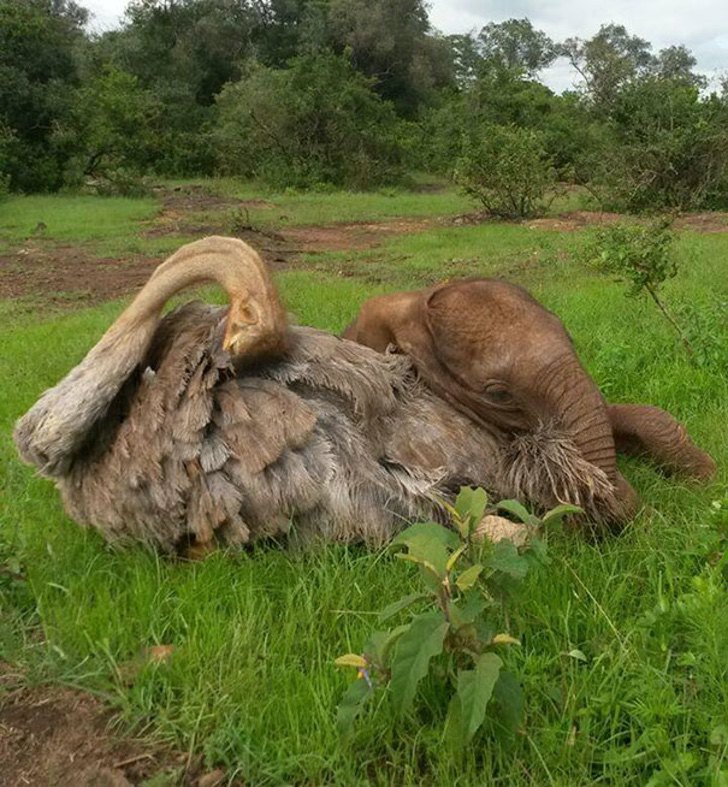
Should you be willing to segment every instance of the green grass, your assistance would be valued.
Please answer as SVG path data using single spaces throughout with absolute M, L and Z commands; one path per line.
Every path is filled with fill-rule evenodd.
M 116 197 L 101 197 L 78 195 L 35 195 L 31 196 L 13 196 L 0 203 L 0 242 L 18 242 L 33 237 L 49 237 L 59 241 L 83 242 L 114 238 L 124 238 L 138 233 L 140 222 L 151 219 L 160 207 L 158 201 L 152 198 L 137 199 Z M 39 222 L 45 224 L 46 228 L 38 231 Z
M 422 218 L 472 212 L 473 202 L 449 184 L 443 184 L 434 191 L 411 191 L 400 189 L 383 189 L 377 192 L 350 192 L 346 191 L 302 192 L 291 190 L 276 192 L 264 186 L 231 178 L 222 178 L 215 180 L 200 180 L 199 184 L 222 196 L 243 200 L 264 200 L 268 205 L 249 207 L 251 221 L 256 225 L 278 227 L 363 221 L 382 221 L 398 218 Z
M 324 272 L 339 272 L 392 287 L 422 286 L 447 278 L 477 275 L 501 276 L 533 286 L 556 275 L 561 275 L 570 262 L 570 255 L 579 245 L 579 236 L 558 233 L 543 229 L 529 229 L 527 225 L 509 224 L 492 221 L 476 225 L 435 226 L 418 232 L 388 236 L 377 248 L 360 251 L 329 252 L 303 256 L 305 262 Z
M 694 368 L 681 353 L 670 330 L 649 303 L 624 299 L 621 285 L 598 279 L 575 259 L 580 237 L 509 225 L 489 224 L 475 227 L 440 228 L 390 239 L 370 262 L 360 254 L 339 277 L 343 255 L 317 258 L 322 270 L 286 271 L 277 277 L 286 302 L 302 323 L 340 331 L 367 295 L 459 273 L 503 273 L 526 284 L 565 321 L 588 368 L 611 400 L 651 402 L 671 409 L 720 463 L 719 479 L 705 488 L 666 478 L 646 464 L 631 460 L 623 468 L 644 500 L 644 509 L 622 535 L 596 543 L 558 532 L 550 539 L 551 566 L 530 577 L 511 613 L 511 630 L 524 644 L 506 657 L 525 687 L 526 711 L 521 733 L 508 740 L 487 729 L 460 758 L 442 742 L 443 708 L 436 684 L 427 684 L 417 713 L 403 720 L 394 719 L 385 701 L 363 719 L 352 741 L 338 740 L 334 724 L 335 707 L 348 679 L 331 665 L 336 655 L 360 649 L 379 609 L 413 588 L 410 568 L 384 554 L 337 546 L 296 551 L 267 545 L 239 555 L 219 554 L 200 564 L 168 563 L 140 549 L 111 552 L 94 533 L 77 528 L 64 514 L 54 488 L 17 462 L 9 436 L 13 421 L 84 354 L 123 306 L 119 303 L 16 324 L 0 319 L 0 457 L 2 476 L 0 547 L 9 565 L 23 564 L 27 582 L 0 572 L 0 658 L 25 671 L 28 681 L 57 680 L 102 692 L 118 709 L 126 728 L 142 731 L 204 756 L 250 784 L 513 785 L 720 785 L 718 772 L 728 767 L 719 727 L 728 724 L 728 587 L 712 564 L 716 538 L 710 524 L 710 501 L 728 494 L 728 325 L 706 322 L 721 359 Z M 728 295 L 724 266 L 728 235 L 683 235 L 681 241 L 682 272 L 665 291 L 670 302 L 703 305 Z M 175 645 L 169 662 L 139 670 L 130 668 L 141 649 L 156 644 Z M 368 219 L 365 205 L 340 196 L 340 213 Z M 381 212 L 389 210 L 389 197 L 371 197 Z M 567 655 L 578 648 L 586 661 Z

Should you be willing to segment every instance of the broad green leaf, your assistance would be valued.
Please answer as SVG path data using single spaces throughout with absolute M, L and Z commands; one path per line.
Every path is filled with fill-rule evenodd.
M 448 608 L 452 625 L 457 629 L 467 625 L 472 624 L 476 617 L 482 612 L 486 605 L 486 600 L 480 592 L 476 591 L 466 592 L 461 602 L 450 601 Z
M 525 524 L 532 525 L 539 523 L 539 519 L 529 512 L 521 503 L 516 500 L 504 500 L 497 503 L 497 508 L 512 514 Z
M 358 679 L 351 683 L 348 687 L 342 698 L 337 710 L 337 727 L 341 735 L 347 735 L 351 730 L 356 717 L 361 711 L 372 692 L 365 680 Z
M 456 692 L 451 697 L 449 705 L 445 731 L 445 738 L 456 752 L 461 752 L 464 746 L 463 733 L 462 711 L 460 700 Z
M 578 506 L 569 504 L 561 504 L 550 510 L 541 518 L 544 525 L 557 524 L 561 522 L 566 515 L 573 514 L 577 514 L 584 513 L 583 509 Z
M 367 660 L 360 655 L 351 653 L 338 657 L 334 662 L 336 666 L 351 667 L 355 667 L 361 669 L 367 667 Z
M 535 559 L 539 563 L 543 565 L 547 565 L 550 563 L 550 559 L 547 553 L 547 547 L 545 541 L 535 536 L 532 536 L 529 541 L 529 552 Z
M 460 541 L 454 532 L 435 522 L 423 522 L 413 524 L 400 533 L 391 543 L 408 545 L 411 540 L 419 538 L 422 535 L 438 540 L 443 546 L 453 549 L 459 545 Z
M 389 652 L 391 648 L 402 634 L 412 625 L 408 623 L 386 631 L 376 631 L 371 634 L 364 648 L 364 652 L 375 657 L 380 665 L 386 667 L 388 659 Z
M 456 534 L 435 523 L 419 523 L 410 527 L 397 537 L 393 544 L 407 546 L 408 554 L 421 563 L 433 565 L 435 572 L 444 579 L 448 557 L 448 548 L 456 548 L 460 542 Z
M 497 718 L 508 730 L 515 731 L 521 721 L 524 702 L 522 689 L 515 676 L 509 671 L 502 670 L 493 692 L 493 700 L 497 709 Z
M 461 488 L 455 502 L 455 509 L 463 520 L 469 519 L 471 525 L 477 524 L 483 518 L 488 501 L 487 493 L 481 488 L 473 488 L 465 486 Z
M 415 617 L 408 629 L 399 639 L 392 662 L 392 675 L 390 684 L 393 702 L 398 713 L 403 713 L 411 707 L 419 683 L 428 673 L 430 660 L 442 652 L 444 639 L 449 627 L 441 610 L 434 610 Z
M 475 670 L 459 670 L 457 682 L 457 694 L 460 704 L 460 719 L 462 726 L 463 743 L 468 743 L 485 719 L 487 705 L 490 700 L 502 666 L 502 661 L 496 654 L 488 652 L 479 656 L 475 664 Z
M 464 571 L 457 577 L 456 582 L 457 587 L 463 592 L 469 589 L 474 585 L 483 569 L 483 566 L 479 564 L 475 564 Z
M 496 630 L 494 623 L 490 620 L 480 618 L 474 621 L 474 623 L 478 637 L 482 643 L 486 644 L 491 642 Z
M 445 576 L 440 574 L 432 563 L 421 558 L 408 553 L 398 553 L 394 556 L 398 559 L 417 564 L 424 570 L 423 576 L 429 575 L 430 578 L 434 580 L 434 586 L 439 587 Z
M 427 598 L 427 594 L 421 593 L 412 593 L 390 604 L 381 611 L 379 615 L 379 621 L 385 621 L 418 601 Z
M 486 564 L 488 567 L 505 573 L 517 580 L 521 580 L 526 576 L 529 566 L 528 561 L 522 556 L 518 552 L 517 548 L 508 540 L 502 540 L 495 544 L 491 553 L 486 560 Z

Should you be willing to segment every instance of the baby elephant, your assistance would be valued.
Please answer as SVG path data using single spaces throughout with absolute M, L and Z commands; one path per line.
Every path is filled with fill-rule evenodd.
M 683 426 L 668 413 L 654 406 L 631 404 L 608 404 L 580 362 L 571 339 L 559 319 L 518 286 L 499 280 L 481 278 L 444 283 L 424 290 L 380 296 L 365 302 L 356 320 L 346 330 L 343 337 L 382 352 L 391 347 L 407 355 L 432 390 L 483 428 L 504 439 L 533 432 L 542 424 L 553 424 L 570 436 L 583 458 L 606 474 L 622 504 L 624 518 L 634 512 L 638 502 L 635 491 L 617 469 L 616 452 L 649 457 L 669 471 L 680 472 L 700 480 L 711 479 L 716 469 L 714 460 L 692 442 Z

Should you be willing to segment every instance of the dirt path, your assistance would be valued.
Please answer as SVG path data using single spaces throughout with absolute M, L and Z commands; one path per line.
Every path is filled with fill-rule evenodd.
M 169 780 L 159 783 L 181 785 L 188 787 L 215 787 L 227 782 L 222 771 L 204 772 L 198 761 L 190 761 L 186 754 L 155 746 L 148 741 L 117 737 L 110 728 L 110 715 L 101 702 L 92 696 L 62 687 L 41 686 L 11 691 L 0 699 L 0 787 L 134 787 L 155 776 L 169 775 Z
M 44 303 L 54 306 L 86 305 L 122 296 L 141 287 L 159 262 L 157 258 L 134 255 L 125 259 L 99 258 L 81 247 L 28 244 L 16 252 L 0 256 L 0 299 L 14 299 L 26 297 L 42 297 Z

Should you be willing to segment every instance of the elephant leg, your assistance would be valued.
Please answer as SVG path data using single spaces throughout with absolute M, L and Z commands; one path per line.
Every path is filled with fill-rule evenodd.
M 716 471 L 716 465 L 711 456 L 696 446 L 690 438 L 684 426 L 677 421 L 671 414 L 655 406 L 630 404 L 610 404 L 608 410 L 617 451 L 628 455 L 648 457 L 668 471 L 684 474 L 700 480 L 709 480 Z

